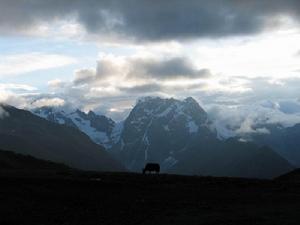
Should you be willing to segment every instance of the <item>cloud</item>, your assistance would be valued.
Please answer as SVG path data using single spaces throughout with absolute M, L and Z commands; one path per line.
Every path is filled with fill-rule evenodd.
M 149 83 L 151 84 L 135 85 L 137 86 L 127 87 L 120 87 L 120 91 L 131 94 L 141 94 L 146 95 L 150 93 L 150 94 L 157 93 L 161 91 L 162 91 L 163 87 L 161 85 L 153 83 Z
M 119 83 L 120 79 L 121 79 L 125 78 L 131 58 L 130 56 L 126 57 L 120 57 L 113 55 L 109 55 L 103 54 L 97 62 L 97 65 L 95 69 L 94 68 L 82 69 L 75 71 L 75 76 L 74 81 L 73 81 L 75 85 L 81 85 L 86 84 L 97 83 L 105 81 L 110 80 L 113 78 L 117 78 Z
M 151 80 L 161 81 L 179 79 L 179 78 L 186 79 L 201 79 L 210 77 L 212 73 L 207 69 L 197 69 L 187 57 L 174 57 L 170 56 L 166 57 L 138 56 L 116 57 L 111 55 L 103 55 L 97 63 L 97 69 L 82 69 L 75 72 L 74 85 L 95 84 L 107 81 L 111 82 L 116 80 L 120 85 L 120 82 L 137 81 L 148 82 Z M 140 86 L 141 84 L 136 85 Z
M 285 127 L 293 126 L 298 123 L 300 123 L 300 104 L 298 99 L 299 93 L 300 77 L 290 77 L 273 80 L 273 78 L 261 77 L 251 78 L 240 77 L 236 78 L 225 79 L 225 82 L 220 82 L 226 87 L 234 87 L 235 83 L 245 88 L 248 88 L 252 91 L 244 92 L 217 91 L 213 92 L 201 91 L 197 93 L 198 98 L 203 102 L 203 106 L 206 110 L 217 128 L 220 137 L 226 138 L 238 135 L 244 136 L 253 133 L 268 133 L 268 125 L 275 124 L 279 124 Z
M 0 91 L 7 90 L 22 91 L 22 92 L 27 91 L 25 92 L 30 91 L 28 92 L 32 91 L 36 91 L 37 89 L 37 88 L 30 85 L 25 84 L 9 83 L 0 83 Z
M 4 91 L 0 91 L 0 102 L 1 104 L 5 104 L 12 105 L 19 108 L 25 108 L 28 104 L 28 99 L 26 97 L 13 92 Z
M 0 83 L 0 104 L 7 104 L 22 108 L 26 107 L 28 104 L 30 96 L 35 96 L 39 93 L 37 93 L 37 88 L 26 84 L 8 83 Z
M 300 122 L 300 111 L 294 112 L 293 114 L 287 113 L 280 108 L 280 102 L 263 101 L 250 104 L 240 105 L 235 107 L 229 106 L 219 105 L 215 105 L 207 111 L 208 112 L 216 127 L 220 137 L 226 138 L 239 135 L 240 136 L 256 133 L 262 134 L 269 133 L 267 126 L 273 124 L 279 124 L 285 127 L 290 127 Z M 290 100 L 290 104 L 292 104 L 293 100 Z
M 67 56 L 52 54 L 39 53 L 35 52 L 35 53 L 20 54 L 12 55 L 0 55 L 0 77 L 11 75 L 15 75 L 47 69 L 60 67 L 72 64 L 76 62 L 74 58 Z
M 227 0 L 219 1 L 193 0 L 185 1 L 177 0 L 160 2 L 144 0 L 130 0 L 126 1 L 118 0 L 86 0 L 88 1 L 75 0 L 70 4 L 70 0 L 34 0 L 30 1 L 20 0 L 2 0 L 0 3 L 0 30 L 4 33 L 28 33 L 28 31 L 34 31 L 34 27 L 38 27 L 50 21 L 52 22 L 70 20 L 78 23 L 92 36 L 129 39 L 151 41 L 182 39 L 189 39 L 203 37 L 223 37 L 235 35 L 246 35 L 260 32 L 265 29 L 269 29 L 278 26 L 281 22 L 280 17 L 287 16 L 299 21 L 300 2 L 296 0 L 255 0 L 249 1 Z
M 96 78 L 96 71 L 93 69 L 83 69 L 75 71 L 75 73 L 74 84 L 78 85 L 83 84 L 85 84 L 93 82 Z
M 162 79 L 189 78 L 204 78 L 210 76 L 210 71 L 207 69 L 196 69 L 188 59 L 183 57 L 174 57 L 172 58 L 162 59 L 156 58 L 144 59 L 140 58 L 140 59 L 131 60 L 130 64 L 130 68 L 129 77 L 140 77 L 153 78 Z
M 57 107 L 65 105 L 65 101 L 63 99 L 55 97 L 56 98 L 44 98 L 38 99 L 31 103 L 31 107 L 38 108 L 42 107 L 47 106 Z
M 59 79 L 54 79 L 47 82 L 48 87 L 54 90 L 56 89 L 63 88 L 66 84 L 66 83 Z
M 239 135 L 250 134 L 255 133 L 262 134 L 266 134 L 270 133 L 268 129 L 264 127 L 262 128 L 256 128 L 255 124 L 251 117 L 246 117 L 242 122 L 237 130 L 233 131 Z

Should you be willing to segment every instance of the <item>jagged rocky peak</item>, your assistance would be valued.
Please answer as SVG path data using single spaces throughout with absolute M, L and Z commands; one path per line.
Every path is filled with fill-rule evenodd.
M 78 109 L 74 112 L 78 115 L 78 116 L 84 119 L 88 119 L 88 117 L 86 113 Z
M 52 107 L 44 106 L 40 108 L 37 108 L 33 110 L 34 114 L 39 114 L 41 116 L 45 117 L 49 116 L 49 115 L 54 113 L 54 111 Z
M 179 159 L 177 155 L 184 151 L 192 139 L 204 138 L 215 135 L 210 131 L 208 118 L 206 113 L 193 98 L 188 98 L 181 100 L 171 98 L 149 97 L 139 99 L 127 118 L 124 123 L 124 128 L 118 143 L 113 149 L 128 168 L 137 170 L 143 166 L 145 162 L 152 161 L 160 162 L 163 169 L 165 169 L 173 166 Z
M 97 115 L 91 110 L 87 113 L 89 117 L 96 117 Z
M 207 121 L 208 117 L 206 112 L 205 111 L 194 98 L 190 97 L 187 98 L 183 100 L 184 110 L 185 112 L 190 114 L 198 120 L 202 122 L 203 122 Z
M 95 128 L 96 130 L 100 131 L 104 131 L 110 133 L 112 132 L 115 126 L 115 122 L 110 118 L 107 117 L 103 115 L 98 115 L 93 112 L 94 111 L 89 111 L 88 114 L 86 114 L 90 122 L 91 126 Z
M 32 111 L 34 114 L 53 122 L 61 124 L 67 124 L 67 125 L 75 127 L 75 124 L 70 120 L 66 117 L 66 113 L 67 114 L 64 108 L 59 107 L 55 107 L 43 106 L 44 107 L 33 109 Z
M 204 110 L 193 97 L 189 97 L 183 100 L 182 101 L 177 99 L 171 98 L 150 97 L 139 98 L 135 107 L 136 108 L 140 107 L 151 110 L 155 110 L 152 112 L 160 112 L 170 107 L 175 109 L 176 107 L 180 113 L 180 109 L 181 111 L 187 113 L 200 113 L 206 116 L 206 112 Z
M 198 104 L 196 100 L 191 97 L 189 97 L 181 101 L 173 98 L 168 98 L 164 99 L 159 97 L 145 97 L 138 100 L 136 106 L 134 107 L 126 121 L 130 121 L 131 124 L 136 124 L 139 126 L 149 122 L 149 120 L 158 119 L 162 120 L 163 123 L 170 123 L 170 125 L 174 125 L 177 121 L 181 120 L 186 122 L 187 127 L 192 131 L 196 131 L 198 126 L 206 124 L 208 119 L 207 114 L 202 107 Z
M 116 130 L 119 126 L 111 119 L 103 115 L 98 115 L 94 112 L 90 111 L 86 113 L 78 109 L 66 111 L 62 108 L 56 107 L 41 107 L 43 108 L 34 109 L 33 113 L 50 121 L 56 123 L 63 124 L 74 127 L 80 130 L 88 135 L 94 142 L 103 146 L 109 149 L 118 138 Z

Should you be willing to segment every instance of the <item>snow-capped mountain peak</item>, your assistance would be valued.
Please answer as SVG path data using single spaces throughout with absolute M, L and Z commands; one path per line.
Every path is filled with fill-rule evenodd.
M 120 130 L 122 126 L 114 122 L 113 120 L 102 115 L 98 115 L 92 111 L 90 111 L 87 113 L 83 112 L 78 109 L 74 111 L 67 112 L 64 110 L 59 108 L 43 107 L 42 108 L 34 109 L 33 113 L 48 120 L 56 123 L 63 124 L 74 127 L 80 130 L 89 136 L 94 142 L 103 146 L 106 148 L 110 148 L 116 142 L 117 142 L 120 134 Z
M 183 100 L 179 100 L 172 98 L 165 99 L 157 97 L 147 97 L 139 99 L 124 123 L 124 127 L 118 144 L 112 149 L 117 152 L 122 152 L 122 161 L 125 161 L 127 167 L 135 170 L 142 166 L 145 162 L 153 160 L 162 163 L 162 167 L 168 167 L 177 163 L 176 153 L 180 152 L 189 143 L 190 139 L 200 135 L 206 136 L 210 131 L 208 118 L 206 113 L 194 99 L 190 97 Z
M 126 121 L 130 121 L 130 125 L 131 124 L 136 127 L 137 130 L 141 130 L 144 125 L 150 123 L 152 119 L 164 120 L 163 124 L 165 130 L 169 130 L 179 121 L 185 122 L 185 127 L 190 133 L 194 133 L 198 132 L 200 126 L 206 125 L 208 119 L 206 113 L 194 99 L 190 97 L 185 99 L 182 101 L 171 98 L 169 99 L 164 99 L 157 97 L 146 97 L 138 100 L 136 105 L 133 109 Z

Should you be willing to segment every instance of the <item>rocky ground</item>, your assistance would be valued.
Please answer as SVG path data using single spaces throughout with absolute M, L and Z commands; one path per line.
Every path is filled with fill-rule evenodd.
M 196 177 L 169 175 L 145 175 L 129 173 L 99 173 L 65 172 L 58 173 L 50 172 L 14 172 L 0 171 L 0 225 L 65 225 L 70 224 L 87 225 L 91 224 L 132 225 L 136 224 L 151 225 L 171 225 L 178 224 L 189 225 L 200 224 L 211 225 L 216 224 L 225 225 L 234 224 L 245 225 L 249 224 L 278 225 L 300 224 L 300 183 L 294 182 L 231 178 Z

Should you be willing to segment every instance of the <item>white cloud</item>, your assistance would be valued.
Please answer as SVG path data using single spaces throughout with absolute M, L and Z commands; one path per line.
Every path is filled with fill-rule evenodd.
M 252 120 L 254 119 L 250 117 L 246 117 L 242 122 L 237 130 L 235 130 L 235 133 L 240 134 L 246 134 L 257 133 L 266 134 L 270 132 L 264 127 L 262 128 L 255 128 L 255 121 Z
M 26 84 L 8 83 L 0 83 L 0 103 L 2 103 L 12 105 L 16 107 L 23 108 L 27 107 L 30 101 L 30 98 L 39 94 L 37 88 Z
M 53 98 L 42 98 L 35 101 L 31 104 L 31 107 L 38 108 L 46 106 L 52 106 L 57 107 L 62 106 L 66 103 L 65 102 L 63 99 L 59 98 L 55 98 L 57 97 Z
M 0 91 L 7 90 L 11 90 L 28 91 L 36 91 L 37 89 L 37 88 L 30 85 L 24 84 L 8 83 L 0 83 Z
M 46 37 L 54 37 L 58 39 L 63 39 L 67 38 L 72 39 L 81 40 L 87 35 L 84 28 L 83 28 L 81 24 L 77 23 L 74 19 L 71 19 L 67 20 L 57 21 L 54 23 L 45 23 L 39 26 L 42 29 L 44 29 L 44 32 L 35 32 L 36 36 L 42 35 Z
M 233 107 L 234 106 L 215 105 L 208 110 L 209 114 L 214 122 L 215 126 L 216 126 L 220 136 L 225 138 L 238 135 L 245 135 L 255 133 L 269 133 L 268 129 L 264 126 L 272 124 L 279 124 L 285 127 L 290 127 L 300 122 L 300 111 L 296 112 L 292 114 L 288 114 L 280 110 L 280 102 L 263 101 L 247 105 L 241 105 Z
M 66 83 L 63 81 L 59 79 L 54 79 L 47 82 L 48 87 L 55 90 L 56 89 L 63 88 Z
M 21 54 L 11 55 L 0 55 L 0 78 L 9 75 L 15 75 L 24 74 L 30 72 L 60 67 L 72 64 L 76 62 L 76 60 L 69 56 L 60 55 L 54 54 L 50 54 L 34 52 L 34 53 Z
M 204 68 L 196 68 L 188 57 L 166 54 L 161 53 L 157 55 L 150 54 L 146 55 L 142 54 L 135 54 L 127 56 L 121 56 L 102 53 L 97 63 L 96 69 L 92 68 L 77 70 L 75 73 L 74 83 L 77 85 L 96 85 L 109 83 L 111 85 L 115 85 L 119 86 L 122 84 L 125 86 L 139 85 L 155 81 L 162 82 L 179 79 L 183 80 L 200 79 L 206 78 L 210 76 L 210 71 Z
M 10 91 L 6 91 L 0 90 L 0 103 L 2 103 L 12 105 L 19 108 L 23 108 L 27 107 L 28 103 L 28 101 L 26 97 L 15 93 Z
M 256 36 L 250 37 L 229 38 L 216 41 L 217 40 L 201 40 L 185 44 L 185 54 L 192 56 L 198 64 L 213 71 L 214 73 L 221 74 L 224 76 L 232 76 L 261 77 L 284 78 L 288 76 L 294 76 L 298 74 L 297 70 L 299 70 L 300 57 L 295 56 L 295 49 L 298 45 L 300 38 L 300 32 L 298 28 L 292 28 L 294 29 L 279 30 L 261 34 Z

